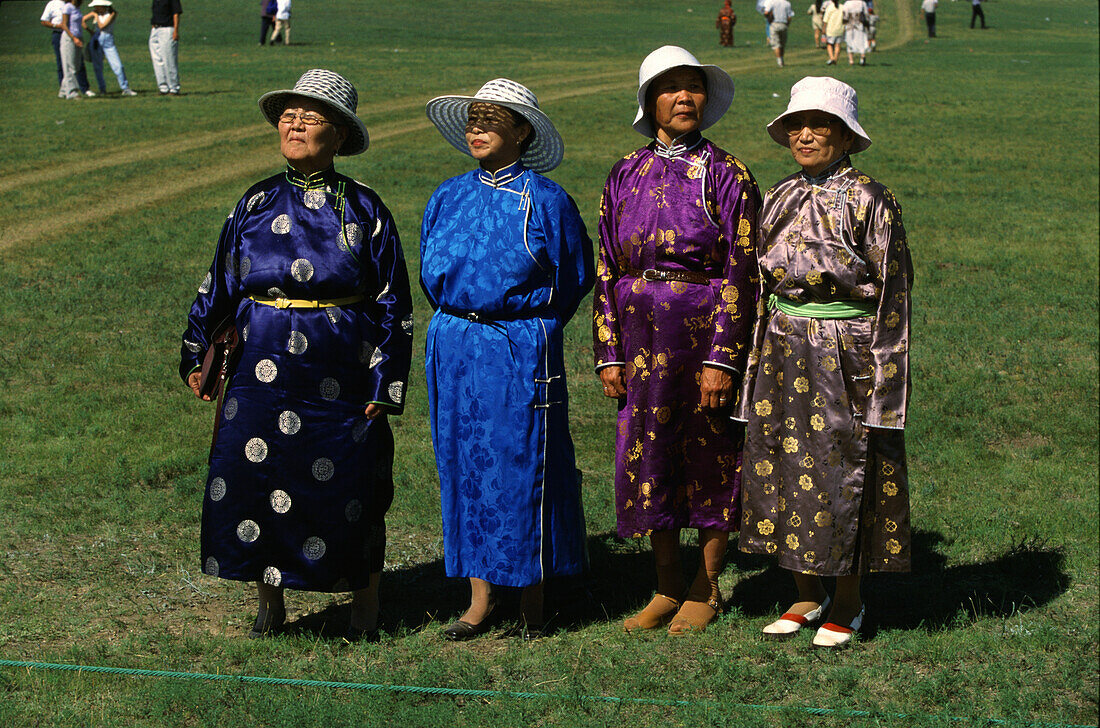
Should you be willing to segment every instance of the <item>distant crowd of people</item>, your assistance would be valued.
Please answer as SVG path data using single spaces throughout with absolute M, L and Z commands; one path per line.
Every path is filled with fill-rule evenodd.
M 78 99 L 108 93 L 102 64 L 105 59 L 116 77 L 122 96 L 137 96 L 136 92 L 131 88 L 114 38 L 114 32 L 119 14 L 110 0 L 92 0 L 88 5 L 90 12 L 81 13 L 82 0 L 50 0 L 46 5 L 40 19 L 41 24 L 51 30 L 51 42 L 55 55 L 60 99 Z M 180 91 L 178 64 L 179 21 L 182 11 L 180 0 L 152 0 L 151 7 L 149 50 L 159 91 L 163 95 L 178 95 Z M 92 62 L 99 93 L 91 89 L 84 63 L 85 55 Z
M 839 58 L 841 41 L 846 46 L 849 65 L 855 65 L 857 55 L 859 65 L 866 65 L 866 56 L 877 49 L 877 30 L 880 17 L 875 11 L 874 0 L 812 0 L 806 12 L 811 18 L 814 46 L 827 50 L 826 65 L 835 65 Z M 755 8 L 765 19 L 766 42 L 773 49 L 778 67 L 783 67 L 789 25 L 795 14 L 790 0 L 757 0 Z M 734 44 L 733 32 L 737 17 L 730 0 L 725 0 L 716 20 L 720 46 L 731 48 Z M 939 0 L 923 0 L 921 6 L 930 39 L 935 37 L 936 10 Z M 970 0 L 972 7 L 970 29 L 979 21 L 983 30 L 987 27 L 981 0 Z

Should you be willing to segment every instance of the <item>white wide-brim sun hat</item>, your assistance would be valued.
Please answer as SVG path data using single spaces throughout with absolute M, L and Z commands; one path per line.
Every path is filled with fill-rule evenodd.
M 816 110 L 835 115 L 851 130 L 855 137 L 849 152 L 854 153 L 867 149 L 873 143 L 858 121 L 858 98 L 855 89 L 849 85 L 832 77 L 810 77 L 801 78 L 792 88 L 789 103 L 785 111 L 768 124 L 767 131 L 774 141 L 784 147 L 789 147 L 789 136 L 782 126 L 782 118 L 797 112 Z
M 101 7 L 105 7 L 109 8 L 113 7 L 111 0 L 92 0 L 88 7 L 90 8 Z
M 465 136 L 469 106 L 475 102 L 485 102 L 508 108 L 519 114 L 531 124 L 534 134 L 533 140 L 521 157 L 522 165 L 535 172 L 545 172 L 558 167 L 564 155 L 564 142 L 547 115 L 540 110 L 537 97 L 526 86 L 505 78 L 496 78 L 484 84 L 474 96 L 449 95 L 433 98 L 426 104 L 426 114 L 442 135 L 451 145 L 467 155 L 471 155 Z
M 288 99 L 295 96 L 313 99 L 324 103 L 338 119 L 331 120 L 348 128 L 348 136 L 336 153 L 342 156 L 349 156 L 363 153 L 369 147 L 369 136 L 365 125 L 356 114 L 358 96 L 355 87 L 344 77 L 334 72 L 322 69 L 310 69 L 301 76 L 293 88 L 268 92 L 258 99 L 259 106 L 266 119 L 274 126 L 278 126 L 278 119 L 286 108 Z
M 643 61 L 639 69 L 638 108 L 632 128 L 648 138 L 656 137 L 656 130 L 645 112 L 646 97 L 649 86 L 657 77 L 670 70 L 680 67 L 690 67 L 699 69 L 704 74 L 707 91 L 707 100 L 700 118 L 699 131 L 704 130 L 717 123 L 728 109 L 734 96 L 734 82 L 727 72 L 715 65 L 701 64 L 692 53 L 679 46 L 667 45 L 652 51 Z

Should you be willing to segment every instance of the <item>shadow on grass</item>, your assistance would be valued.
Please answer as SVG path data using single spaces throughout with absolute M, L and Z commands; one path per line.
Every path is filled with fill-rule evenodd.
M 864 580 L 863 594 L 869 616 L 862 634 L 869 639 L 877 629 L 940 629 L 963 626 L 981 617 L 1009 617 L 1017 612 L 1046 604 L 1069 588 L 1069 578 L 1064 569 L 1064 554 L 1060 548 L 1051 547 L 1039 539 L 1026 539 L 1011 545 L 1002 555 L 982 563 L 948 566 L 939 548 L 944 538 L 939 532 L 914 530 L 912 548 L 913 557 L 912 574 L 872 574 Z M 729 601 L 750 616 L 774 615 L 794 599 L 795 591 L 789 573 L 770 564 L 765 570 L 738 582 Z M 733 562 L 751 569 L 752 563 L 744 561 L 748 555 L 731 555 Z
M 964 626 L 980 617 L 1008 617 L 1021 610 L 1041 606 L 1065 591 L 1069 584 L 1062 551 L 1034 538 L 1011 546 L 1001 555 L 984 563 L 949 566 L 938 549 L 944 537 L 937 532 L 914 531 L 912 574 L 873 574 L 865 580 L 863 591 L 869 617 L 862 632 L 864 640 L 872 638 L 878 629 L 940 629 Z M 590 568 L 584 576 L 550 579 L 546 585 L 546 613 L 549 632 L 581 629 L 591 624 L 613 622 L 633 613 L 647 602 L 654 590 L 653 558 L 646 541 L 621 540 L 610 533 L 588 536 Z M 446 578 L 441 559 L 385 573 L 382 588 L 383 613 L 382 629 L 390 634 L 440 628 L 459 616 L 468 605 L 469 589 L 465 579 Z M 728 606 L 752 617 L 775 615 L 795 598 L 790 574 L 774 565 L 772 559 L 738 552 L 733 538 L 728 553 L 729 568 L 747 576 L 738 580 L 727 600 Z M 349 616 L 347 605 L 334 605 L 288 624 L 289 633 L 311 633 L 323 639 L 341 639 Z M 518 618 L 519 589 L 499 589 L 498 619 L 505 624 Z M 693 546 L 682 546 L 681 553 L 687 577 L 694 573 L 699 551 Z

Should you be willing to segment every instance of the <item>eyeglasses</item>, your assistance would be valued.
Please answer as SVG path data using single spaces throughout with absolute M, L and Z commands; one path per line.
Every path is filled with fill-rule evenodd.
M 839 120 L 833 117 L 823 117 L 817 116 L 808 118 L 798 115 L 793 115 L 784 118 L 781 122 L 782 127 L 790 137 L 800 135 L 803 129 L 808 127 L 813 135 L 820 137 L 828 136 L 833 130 L 835 125 Z
M 316 126 L 322 124 L 330 124 L 331 122 L 317 114 L 310 112 L 284 112 L 278 119 L 279 123 L 289 125 L 300 119 L 302 123 L 307 126 Z

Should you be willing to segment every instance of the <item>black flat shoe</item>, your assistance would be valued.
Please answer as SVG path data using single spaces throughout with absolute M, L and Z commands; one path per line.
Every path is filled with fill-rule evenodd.
M 489 630 L 488 618 L 482 620 L 479 624 L 474 625 L 459 619 L 449 625 L 443 630 L 443 634 L 446 639 L 453 641 L 465 641 L 483 634 Z

